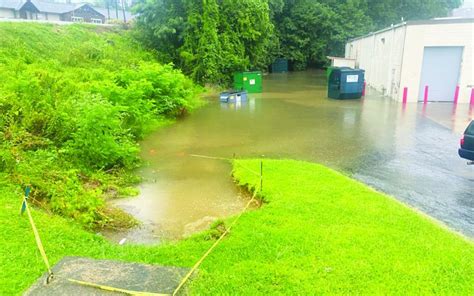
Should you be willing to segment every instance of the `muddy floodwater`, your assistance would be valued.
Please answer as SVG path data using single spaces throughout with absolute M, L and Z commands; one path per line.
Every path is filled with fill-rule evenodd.
M 182 120 L 149 136 L 142 144 L 142 156 L 147 164 L 141 171 L 145 183 L 140 185 L 141 194 L 137 197 L 119 200 L 113 202 L 143 222 L 141 227 L 124 232 L 109 234 L 110 239 L 118 241 L 126 237 L 129 242 L 150 243 L 181 238 L 208 227 L 215 219 L 235 214 L 243 208 L 247 197 L 232 183 L 230 164 L 224 161 L 193 157 L 194 154 L 221 157 L 254 157 L 298 159 L 321 163 L 341 171 L 422 211 L 470 237 L 474 237 L 474 166 L 469 166 L 457 156 L 460 135 L 473 114 L 467 105 L 460 104 L 455 108 L 447 103 L 432 103 L 425 106 L 415 103 L 405 106 L 384 97 L 378 93 L 369 91 L 363 100 L 331 100 L 326 98 L 326 80 L 323 72 L 313 71 L 285 74 L 273 74 L 264 77 L 264 94 L 251 94 L 248 103 L 234 104 L 220 104 L 216 97 L 208 105 Z

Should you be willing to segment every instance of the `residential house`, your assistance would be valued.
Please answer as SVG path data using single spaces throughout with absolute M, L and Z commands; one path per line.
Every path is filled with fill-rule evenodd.
M 99 23 L 100 24 L 115 20 L 127 22 L 133 19 L 131 13 L 127 11 L 123 12 L 122 10 L 116 11 L 112 9 L 97 8 L 87 3 L 57 3 L 38 0 L 0 0 L 0 18 L 13 19 L 41 20 L 48 21 L 80 22 L 95 23 Z

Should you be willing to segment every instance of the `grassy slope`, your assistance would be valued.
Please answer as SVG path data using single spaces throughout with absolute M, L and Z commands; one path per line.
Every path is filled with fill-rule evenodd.
M 340 174 L 319 165 L 302 162 L 264 160 L 264 196 L 268 203 L 262 209 L 245 213 L 230 234 L 201 266 L 199 275 L 191 287 L 193 294 L 266 294 L 270 293 L 313 294 L 318 293 L 367 294 L 433 294 L 470 295 L 474 289 L 474 247 L 473 242 L 449 231 L 394 200 Z M 143 262 L 191 266 L 213 241 L 205 240 L 205 233 L 172 245 L 153 247 L 125 246 L 112 246 L 95 235 L 84 232 L 76 225 L 57 217 L 52 217 L 35 210 L 35 216 L 52 263 L 67 255 L 81 255 L 102 258 L 114 258 Z M 23 290 L 42 273 L 43 269 L 26 217 L 18 217 L 19 197 L 11 193 L 0 195 L 0 263 L 1 267 L 0 294 L 8 294 Z M 257 178 L 239 164 L 258 169 L 258 160 L 236 161 L 234 174 L 242 185 L 253 186 L 258 182 Z
M 65 26 L 61 25 L 30 23 L 18 23 L 0 22 L 0 41 L 1 61 L 11 58 L 18 58 L 18 65 L 24 62 L 35 63 L 53 60 L 62 62 L 61 67 L 77 67 L 86 63 L 93 64 L 101 63 L 105 59 L 109 59 L 113 62 L 111 68 L 146 60 L 153 61 L 153 55 L 142 49 L 138 43 L 131 40 L 129 35 L 123 34 L 123 30 L 116 27 L 98 27 L 93 25 L 79 24 Z M 92 57 L 86 55 L 95 53 L 101 55 Z M 88 52 L 82 51 L 87 48 Z
M 140 179 L 133 172 L 140 163 L 138 141 L 151 131 L 171 122 L 178 116 L 193 110 L 201 105 L 198 95 L 201 89 L 170 65 L 162 65 L 156 61 L 154 52 L 145 50 L 133 37 L 132 32 L 113 27 L 104 27 L 79 24 L 63 25 L 0 22 L 0 172 L 7 172 L 11 183 L 20 186 L 31 183 L 36 189 L 32 197 L 57 214 L 75 218 L 89 228 L 126 226 L 132 223 L 126 216 L 105 207 L 104 199 L 125 196 L 135 192 L 131 186 Z

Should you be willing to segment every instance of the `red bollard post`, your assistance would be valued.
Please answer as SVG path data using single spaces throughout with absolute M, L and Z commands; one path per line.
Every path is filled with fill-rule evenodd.
M 428 101 L 428 85 L 426 85 L 424 89 L 424 103 L 425 105 Z
M 456 86 L 456 88 L 454 98 L 454 104 L 457 104 L 458 103 L 459 91 L 459 86 Z
M 474 88 L 471 89 L 470 104 L 472 106 L 474 106 Z
M 362 96 L 365 96 L 366 90 L 366 81 L 364 81 L 362 92 Z
M 407 99 L 408 89 L 407 87 L 404 87 L 403 94 L 403 104 L 406 104 L 407 103 Z

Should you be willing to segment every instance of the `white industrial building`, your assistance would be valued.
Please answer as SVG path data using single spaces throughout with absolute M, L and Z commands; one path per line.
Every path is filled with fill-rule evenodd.
M 398 101 L 403 101 L 405 96 L 407 102 L 425 101 L 434 101 L 467 103 L 471 101 L 474 85 L 473 69 L 474 65 L 473 55 L 474 51 L 474 18 L 451 18 L 420 21 L 407 21 L 373 33 L 351 40 L 346 44 L 345 55 L 346 59 L 355 59 L 357 67 L 365 70 L 365 77 L 367 85 Z

